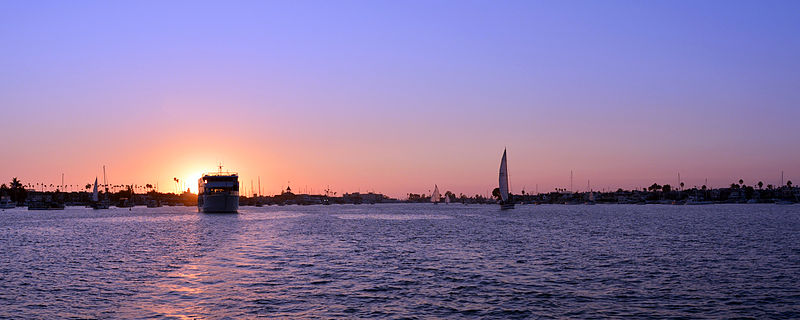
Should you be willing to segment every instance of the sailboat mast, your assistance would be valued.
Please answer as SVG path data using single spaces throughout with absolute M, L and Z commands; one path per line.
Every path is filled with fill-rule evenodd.
M 573 193 L 574 192 L 573 185 L 573 172 L 571 169 L 570 174 L 570 193 Z

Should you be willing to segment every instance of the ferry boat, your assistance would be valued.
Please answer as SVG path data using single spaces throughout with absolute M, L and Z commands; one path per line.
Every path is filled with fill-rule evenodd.
M 222 172 L 222 165 L 217 173 L 205 173 L 198 181 L 198 212 L 209 213 L 237 213 L 239 205 L 239 187 L 238 174 L 230 172 Z

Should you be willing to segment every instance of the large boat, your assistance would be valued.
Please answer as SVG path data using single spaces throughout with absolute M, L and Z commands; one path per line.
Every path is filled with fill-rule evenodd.
M 514 204 L 513 199 L 509 193 L 509 184 L 508 179 L 507 162 L 506 151 L 504 148 L 504 152 L 501 161 L 499 172 L 499 190 L 501 199 L 500 203 L 501 207 L 501 210 L 514 209 Z
M 238 174 L 230 172 L 222 172 L 222 166 L 220 166 L 220 171 L 213 173 L 205 173 L 198 181 L 198 211 L 205 213 L 237 213 L 239 205 L 239 187 Z

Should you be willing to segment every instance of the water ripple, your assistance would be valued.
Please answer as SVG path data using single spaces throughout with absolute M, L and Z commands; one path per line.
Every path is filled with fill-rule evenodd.
M 244 207 L 239 215 L 205 215 L 183 207 L 97 211 L 74 207 L 60 212 L 30 212 L 19 208 L 3 212 L 0 226 L 0 318 L 171 318 L 175 319 L 272 317 L 277 318 L 533 318 L 736 318 L 799 318 L 800 310 L 800 206 L 749 205 L 677 206 L 523 206 L 501 213 L 495 206 L 403 205 Z

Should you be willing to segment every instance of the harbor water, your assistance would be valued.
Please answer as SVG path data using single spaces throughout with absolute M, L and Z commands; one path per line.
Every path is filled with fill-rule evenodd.
M 192 207 L 174 207 L 97 210 L 70 207 L 62 211 L 28 211 L 23 208 L 0 211 L 0 318 L 119 318 L 232 319 L 266 317 L 289 318 L 607 318 L 611 317 L 700 318 L 752 317 L 757 318 L 800 318 L 800 205 L 716 205 L 694 206 L 646 205 L 524 205 L 502 213 L 497 206 L 450 204 L 379 204 L 359 205 L 242 207 L 239 214 L 201 214 Z

